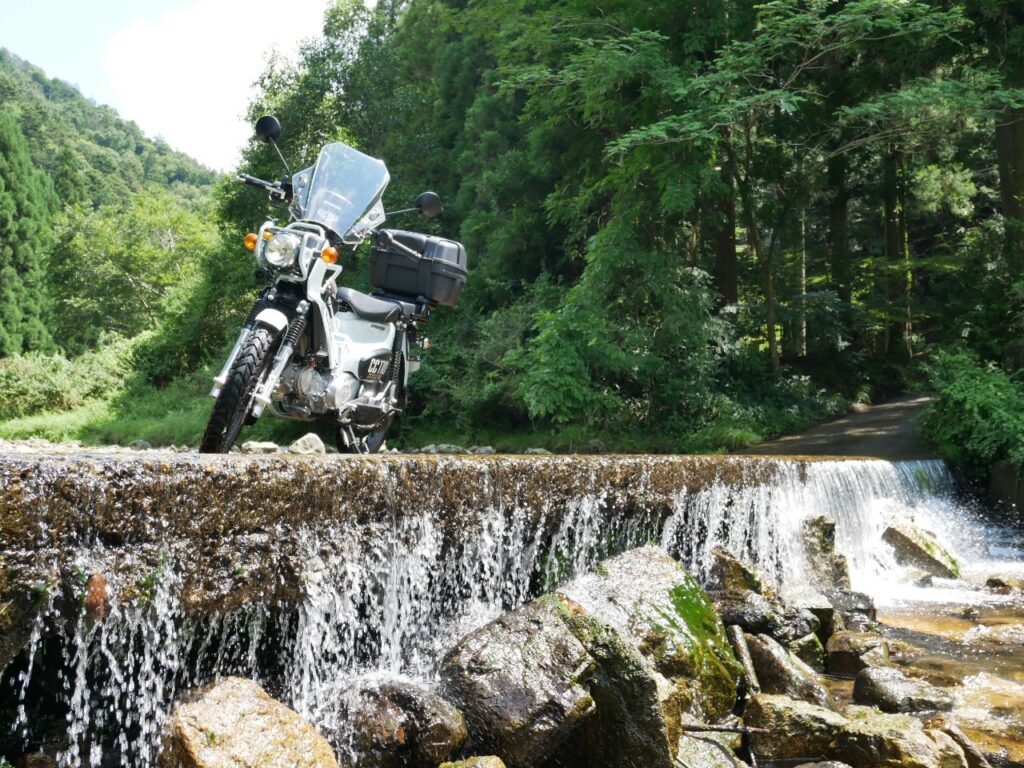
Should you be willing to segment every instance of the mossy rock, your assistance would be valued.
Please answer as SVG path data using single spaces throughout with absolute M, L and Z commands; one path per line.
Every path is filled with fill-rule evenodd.
M 663 551 L 655 547 L 641 547 L 605 561 L 599 571 L 571 582 L 561 592 L 582 606 L 586 613 L 621 632 L 667 681 L 671 689 L 671 705 L 681 712 L 710 722 L 727 715 L 734 705 L 741 669 L 727 638 L 724 627 L 707 595 L 688 572 Z

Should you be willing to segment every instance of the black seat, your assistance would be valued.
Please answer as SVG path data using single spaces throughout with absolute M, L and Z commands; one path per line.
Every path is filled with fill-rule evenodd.
M 366 320 L 385 323 L 392 322 L 405 315 L 411 314 L 401 302 L 379 299 L 360 292 L 348 287 L 337 287 L 337 298 L 347 304 L 357 316 Z

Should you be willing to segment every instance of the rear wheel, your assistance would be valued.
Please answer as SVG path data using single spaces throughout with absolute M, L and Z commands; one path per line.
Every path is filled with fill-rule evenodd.
M 230 371 L 228 379 L 216 401 L 200 445 L 200 453 L 227 453 L 234 444 L 247 420 L 258 384 L 263 380 L 273 359 L 273 351 L 276 347 L 279 335 L 259 326 L 250 333 L 241 349 Z

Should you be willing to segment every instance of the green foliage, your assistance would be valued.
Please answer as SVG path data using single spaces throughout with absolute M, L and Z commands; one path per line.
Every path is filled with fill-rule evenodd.
M 43 411 L 60 411 L 78 408 L 92 400 L 109 399 L 120 390 L 131 369 L 131 351 L 144 339 L 128 340 L 113 338 L 95 351 L 90 351 L 70 360 L 60 353 L 52 354 L 35 353 L 0 359 L 0 390 L 3 394 L 0 404 L 0 420 L 8 420 Z
M 133 195 L 124 205 L 104 205 L 96 209 L 79 207 L 69 208 L 57 228 L 58 247 L 50 264 L 55 273 L 65 277 L 53 283 L 54 325 L 63 348 L 73 353 L 92 348 L 102 334 L 111 332 L 130 337 L 157 326 L 171 311 L 170 305 L 185 286 L 193 291 L 200 266 L 219 243 L 208 210 L 187 206 L 167 191 L 146 190 Z
M 990 467 L 997 461 L 1008 460 L 1020 470 L 1024 470 L 1024 385 L 1018 377 L 1012 377 L 994 363 L 982 363 L 974 353 L 963 350 L 936 353 L 926 368 L 929 379 L 938 399 L 929 407 L 923 423 L 924 432 L 952 462 L 974 480 L 984 480 Z
M 135 124 L 123 120 L 111 108 L 98 105 L 82 96 L 74 87 L 60 80 L 47 78 L 43 71 L 0 48 L 0 105 L 12 112 L 27 140 L 33 164 L 51 178 L 62 205 L 89 202 L 94 206 L 123 204 L 131 195 L 149 184 L 168 189 L 187 199 L 213 182 L 214 174 L 187 156 L 170 148 L 164 141 L 148 139 Z
M 0 106 L 0 358 L 27 351 L 53 349 L 53 342 L 46 321 L 49 305 L 45 282 L 47 258 L 51 247 L 49 225 L 56 202 L 49 179 L 33 167 L 28 151 L 28 145 L 10 111 Z

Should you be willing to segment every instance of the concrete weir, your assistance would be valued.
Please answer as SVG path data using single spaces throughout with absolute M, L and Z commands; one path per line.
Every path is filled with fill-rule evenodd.
M 686 456 L 550 457 L 445 457 L 419 456 L 345 457 L 124 455 L 84 455 L 61 457 L 0 456 L 0 581 L 7 589 L 81 579 L 84 562 L 131 593 L 133 585 L 172 562 L 185 606 L 199 611 L 228 610 L 250 602 L 271 604 L 300 597 L 302 565 L 298 543 L 305 533 L 345 527 L 373 530 L 394 525 L 399 518 L 430 520 L 452 544 L 478 534 L 494 512 L 518 517 L 525 537 L 549 537 L 584 500 L 592 500 L 608 516 L 637 524 L 654 534 L 675 509 L 680 496 L 721 484 L 733 487 L 770 484 L 780 471 L 779 459 Z
M 439 659 L 467 632 L 590 569 L 602 559 L 642 544 L 657 543 L 700 579 L 706 578 L 719 545 L 757 566 L 782 590 L 808 582 L 802 535 L 808 517 L 829 516 L 855 579 L 878 568 L 879 509 L 890 502 L 911 508 L 921 499 L 949 492 L 950 478 L 942 463 L 787 457 L 657 456 L 383 456 L 379 457 L 207 456 L 146 452 L 0 455 L 0 694 L 0 753 L 39 742 L 41 723 L 64 723 L 61 765 L 99 764 L 103 754 L 118 764 L 153 765 L 168 712 L 182 692 L 227 673 L 256 680 L 317 727 L 340 751 L 346 740 L 343 700 L 355 677 L 385 673 L 432 679 Z

